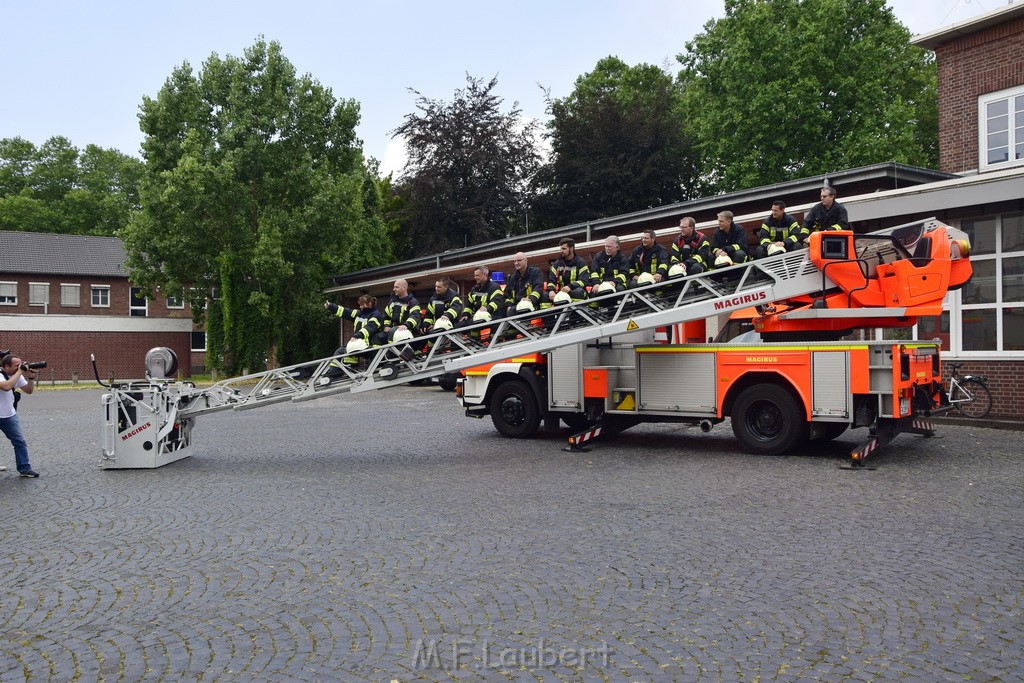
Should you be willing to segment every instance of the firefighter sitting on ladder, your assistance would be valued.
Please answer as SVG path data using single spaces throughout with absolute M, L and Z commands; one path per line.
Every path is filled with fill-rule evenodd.
M 506 303 L 505 315 L 510 316 L 520 313 L 536 311 L 541 307 L 541 295 L 545 287 L 545 280 L 543 272 L 537 267 L 529 265 L 525 253 L 519 251 L 514 256 L 513 263 L 514 269 L 508 278 L 505 289 L 504 296 Z
M 758 232 L 759 243 L 755 251 L 754 258 L 759 259 L 796 250 L 805 246 L 804 240 L 809 234 L 809 230 L 802 228 L 795 218 L 785 212 L 785 203 L 781 200 L 775 200 L 772 204 L 770 216 L 765 219 Z
M 628 287 L 640 286 L 667 279 L 670 259 L 668 251 L 656 241 L 655 230 L 648 229 L 643 231 L 641 244 L 634 249 L 630 258 L 631 274 Z
M 620 239 L 614 235 L 606 238 L 604 242 L 604 249 L 593 256 L 591 271 L 591 297 L 624 291 L 628 282 L 630 270 L 629 261 L 620 249 Z
M 376 307 L 377 303 L 376 298 L 363 293 L 358 300 L 358 308 L 351 308 L 342 306 L 329 302 L 325 302 L 325 308 L 335 316 L 352 321 L 353 325 L 353 333 L 345 347 L 338 348 L 334 355 L 356 354 L 369 348 L 373 338 L 380 330 L 383 324 L 383 317 Z M 346 364 L 356 365 L 359 360 L 359 355 L 347 355 L 342 361 Z
M 586 287 L 590 279 L 590 272 L 585 260 L 575 253 L 575 243 L 572 238 L 564 237 L 559 242 L 560 256 L 552 262 L 548 273 L 547 290 L 547 300 L 554 304 L 564 304 L 584 300 L 587 296 Z
M 484 265 L 478 265 L 474 271 L 475 284 L 467 294 L 467 303 L 461 318 L 455 327 L 463 327 L 484 322 L 488 322 L 500 316 L 504 308 L 504 297 L 500 286 L 491 280 L 489 268 Z M 489 327 L 483 330 L 475 330 L 470 333 L 473 338 L 485 336 L 484 330 L 489 334 Z
M 670 278 L 680 277 L 702 273 L 710 268 L 711 252 L 710 242 L 704 234 L 696 230 L 694 218 L 688 216 L 681 219 L 679 225 L 680 233 L 672 244 L 671 263 L 668 274 Z

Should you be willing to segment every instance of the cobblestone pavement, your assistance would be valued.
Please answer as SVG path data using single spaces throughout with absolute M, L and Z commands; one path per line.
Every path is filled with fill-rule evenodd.
M 837 469 L 864 429 L 797 456 L 762 458 L 741 453 L 726 424 L 707 435 L 681 426 L 641 426 L 586 453 L 563 453 L 564 433 L 521 443 L 500 438 L 488 423 L 464 418 L 451 395 L 426 387 L 400 389 L 200 417 L 195 434 L 196 456 L 156 470 L 99 470 L 100 391 L 50 390 L 24 398 L 21 414 L 40 480 L 21 480 L 10 470 L 0 475 L 2 586 L 0 605 L 0 680 L 249 681 L 537 680 L 542 681 L 1019 681 L 1024 679 L 1024 474 L 1020 433 L 945 425 L 935 440 L 903 435 L 876 459 L 876 472 Z M 13 465 L 10 445 L 3 441 L 3 463 Z

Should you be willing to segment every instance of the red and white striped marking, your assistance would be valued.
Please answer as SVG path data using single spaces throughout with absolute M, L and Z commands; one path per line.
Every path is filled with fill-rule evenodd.
M 601 434 L 602 428 L 598 426 L 579 434 L 569 437 L 570 445 L 580 445 L 595 438 Z

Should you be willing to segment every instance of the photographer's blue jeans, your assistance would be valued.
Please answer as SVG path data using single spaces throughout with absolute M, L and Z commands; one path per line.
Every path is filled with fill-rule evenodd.
M 18 416 L 15 415 L 8 418 L 0 418 L 0 430 L 12 443 L 14 447 L 17 470 L 21 472 L 27 471 L 31 469 L 28 450 L 27 443 L 24 437 Z

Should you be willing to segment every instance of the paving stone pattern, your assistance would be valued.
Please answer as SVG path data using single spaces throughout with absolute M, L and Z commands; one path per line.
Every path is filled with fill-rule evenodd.
M 586 453 L 562 453 L 565 433 L 523 442 L 500 438 L 488 422 L 464 418 L 451 395 L 426 386 L 202 416 L 195 434 L 196 456 L 157 470 L 99 470 L 100 391 L 40 391 L 22 401 L 22 417 L 40 480 L 23 480 L 10 470 L 0 475 L 0 568 L 0 681 L 491 681 L 1018 681 L 1024 679 L 1024 474 L 1020 433 L 945 425 L 936 439 L 902 435 L 876 461 L 878 471 L 853 472 L 837 469 L 865 429 L 791 457 L 761 458 L 742 453 L 725 423 L 708 435 L 675 424 L 639 427 Z M 3 463 L 13 466 L 11 447 L 3 441 Z

